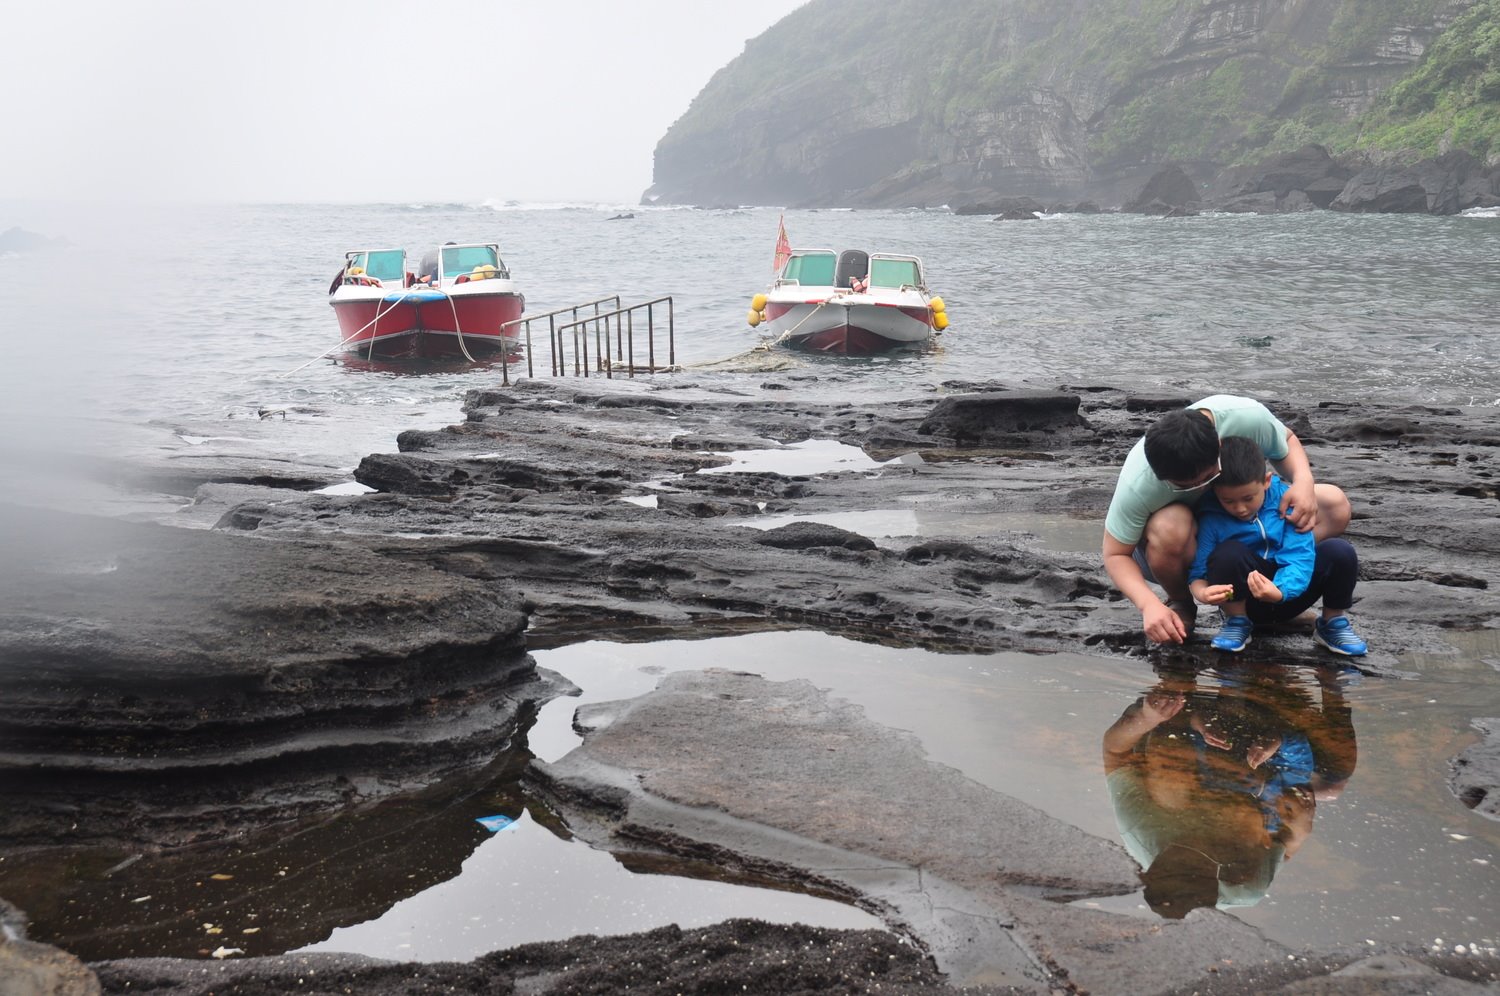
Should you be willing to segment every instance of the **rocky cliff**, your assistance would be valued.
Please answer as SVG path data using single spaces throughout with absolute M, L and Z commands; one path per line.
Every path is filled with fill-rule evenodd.
M 1459 125 L 1437 134 L 1398 132 L 1392 126 L 1435 114 L 1444 122 L 1468 112 L 1469 148 L 1484 156 L 1500 126 L 1497 46 L 1466 41 L 1420 95 L 1405 94 L 1406 108 L 1392 104 L 1392 86 L 1412 77 L 1447 30 L 1468 40 L 1496 28 L 1500 0 L 882 0 L 812 0 L 747 45 L 743 54 L 716 74 L 656 147 L 654 182 L 646 202 L 880 206 L 959 205 L 1021 194 L 1049 201 L 1086 198 L 1119 205 L 1165 162 L 1181 163 L 1204 184 L 1226 167 L 1316 142 L 1380 163 L 1405 150 L 1408 161 L 1449 150 Z M 1371 144 L 1379 123 L 1395 148 Z M 1448 97 L 1462 90 L 1461 108 Z

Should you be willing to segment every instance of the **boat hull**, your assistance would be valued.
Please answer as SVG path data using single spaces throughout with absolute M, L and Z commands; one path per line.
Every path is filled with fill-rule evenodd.
M 931 311 L 924 305 L 876 301 L 866 295 L 849 295 L 818 300 L 796 302 L 768 300 L 765 309 L 768 333 L 787 346 L 811 352 L 851 356 L 870 355 L 923 344 L 931 339 L 933 332 Z
M 340 288 L 331 302 L 340 326 L 341 348 L 368 358 L 419 359 L 494 356 L 516 342 L 517 327 L 502 329 L 505 324 L 521 317 L 524 311 L 524 296 L 512 288 L 480 289 L 465 290 L 466 284 L 450 291 L 416 288 L 385 293 L 378 288 Z

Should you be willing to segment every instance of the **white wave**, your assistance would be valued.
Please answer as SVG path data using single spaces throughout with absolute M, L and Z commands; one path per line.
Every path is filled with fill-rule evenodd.
M 1476 218 L 1500 218 L 1500 208 L 1494 207 L 1487 208 L 1474 208 L 1461 212 L 1461 217 Z

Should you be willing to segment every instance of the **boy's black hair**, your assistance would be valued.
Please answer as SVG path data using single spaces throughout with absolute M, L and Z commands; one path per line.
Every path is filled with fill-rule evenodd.
M 1219 453 L 1220 475 L 1214 485 L 1230 487 L 1263 482 L 1266 472 L 1266 459 L 1259 446 L 1250 439 L 1242 437 L 1231 437 L 1223 440 Z
M 1213 422 L 1199 409 L 1180 409 L 1161 416 L 1145 433 L 1145 455 L 1154 474 L 1163 481 L 1190 481 L 1214 464 L 1219 452 L 1219 438 Z

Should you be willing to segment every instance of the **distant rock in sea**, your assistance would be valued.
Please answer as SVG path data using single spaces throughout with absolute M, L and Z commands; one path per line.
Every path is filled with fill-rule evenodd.
M 49 248 L 67 246 L 67 239 L 51 238 L 17 227 L 13 227 L 0 234 L 0 253 L 15 252 L 15 253 L 28 252 Z

